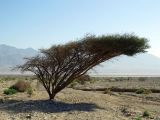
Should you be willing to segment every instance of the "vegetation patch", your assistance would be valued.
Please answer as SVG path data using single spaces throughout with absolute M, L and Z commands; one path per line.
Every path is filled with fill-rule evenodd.
M 34 57 L 28 58 L 26 62 L 16 68 L 20 69 L 22 71 L 29 71 L 35 74 L 37 78 L 42 84 L 46 90 L 49 96 L 49 99 L 54 99 L 57 93 L 64 89 L 66 87 L 70 84 L 76 79 L 81 79 L 78 77 L 80 77 L 86 73 L 91 69 L 103 62 L 115 57 L 122 55 L 132 56 L 138 53 L 144 53 L 149 48 L 148 41 L 146 38 L 139 37 L 135 35 L 126 34 L 122 35 L 117 34 L 113 35 L 103 35 L 99 36 L 93 35 L 87 35 L 83 38 L 80 39 L 75 42 L 70 42 L 66 44 L 60 45 L 55 45 L 51 46 L 49 49 L 41 49 L 41 54 L 37 55 Z M 81 84 L 85 84 L 84 79 L 81 82 Z
M 31 88 L 30 83 L 25 81 L 20 80 L 20 81 L 17 82 L 9 88 L 14 89 L 18 91 L 19 92 L 24 92 L 28 89 Z
M 136 90 L 136 94 L 149 94 L 153 92 L 149 89 L 139 88 L 141 89 Z
M 150 115 L 150 114 L 147 110 L 143 112 L 143 117 L 149 117 Z
M 83 85 L 87 82 L 91 81 L 91 79 L 89 75 L 84 75 L 80 77 L 75 80 L 76 82 Z
M 111 94 L 112 92 L 110 88 L 107 88 L 104 92 L 104 94 Z
M 136 119 L 135 117 L 135 120 L 142 120 L 142 119 L 139 115 Z
M 4 94 L 8 95 L 12 95 L 17 93 L 17 90 L 16 90 L 12 88 L 9 88 L 4 90 Z
M 27 89 L 27 93 L 29 96 L 30 97 L 31 97 L 33 93 L 33 89 L 31 87 Z

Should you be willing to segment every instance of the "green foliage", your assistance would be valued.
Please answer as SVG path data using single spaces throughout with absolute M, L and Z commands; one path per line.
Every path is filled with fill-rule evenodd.
M 104 93 L 105 94 L 111 94 L 112 92 L 110 88 L 109 88 L 105 90 Z
M 142 120 L 142 119 L 139 115 L 136 119 L 135 117 L 135 120 Z
M 23 80 L 32 80 L 33 76 L 26 76 L 12 75 L 1 75 L 0 77 L 0 81 L 4 81 L 2 82 L 7 81 L 11 81 L 16 80 L 14 81 Z
M 130 56 L 132 56 L 137 53 L 146 52 L 145 50 L 149 48 L 148 41 L 146 38 L 141 38 L 135 35 L 131 34 L 126 34 L 122 35 L 116 34 L 115 35 L 111 35 L 105 36 L 107 35 L 98 36 L 98 37 L 94 35 L 91 35 L 87 36 L 84 38 L 83 39 L 90 48 L 91 51 L 95 53 L 98 49 L 99 51 L 100 52 L 105 51 L 109 51 L 114 49 L 114 51 L 119 51 L 123 52 L 123 54 Z
M 148 89 L 141 88 L 137 90 L 136 93 L 137 94 L 149 94 L 153 92 L 149 89 Z
M 19 80 L 21 81 L 16 82 L 15 84 L 10 87 L 11 88 L 12 88 L 18 91 L 19 92 L 24 92 L 28 89 L 31 88 L 30 83 L 29 83 L 25 81 Z
M 72 83 L 70 83 L 69 87 L 72 88 L 74 88 L 78 83 L 76 81 L 72 81 Z
M 147 110 L 143 112 L 143 117 L 149 117 L 150 115 L 150 114 Z
M 142 88 L 141 88 L 137 90 L 136 93 L 137 94 L 143 94 L 144 93 L 144 89 Z
M 27 93 L 30 97 L 33 93 L 33 89 L 31 87 L 27 89 Z
M 83 85 L 87 82 L 91 81 L 91 79 L 89 75 L 84 75 L 80 77 L 75 80 L 73 80 L 82 85 Z
M 0 79 L 3 81 L 16 80 L 17 79 L 16 76 L 12 76 L 8 75 L 9 76 L 5 75 L 1 75 L 3 76 L 0 76 Z
M 140 76 L 139 81 L 144 82 L 146 79 L 147 78 L 141 77 Z
M 92 84 L 96 82 L 98 80 L 94 79 L 92 79 L 88 82 Z
M 17 90 L 16 90 L 12 88 L 9 88 L 4 90 L 4 94 L 8 95 L 12 95 L 17 93 Z
M 115 80 L 116 82 L 121 81 L 125 80 L 123 79 L 125 78 L 115 78 Z
M 71 82 L 73 83 L 70 83 L 69 87 L 73 88 L 77 85 L 79 84 L 80 85 L 85 85 L 87 83 L 85 82 L 94 83 L 95 81 L 96 80 L 92 80 L 89 75 L 84 75 L 78 78 L 73 81 Z
M 115 35 L 101 35 L 103 36 L 88 35 L 74 42 L 70 42 L 66 44 L 60 45 L 54 45 L 48 49 L 42 49 L 40 52 L 42 53 L 37 56 L 30 58 L 27 59 L 26 63 L 25 63 L 17 68 L 21 69 L 23 71 L 28 71 L 33 72 L 36 76 L 38 80 L 40 80 L 43 85 L 48 93 L 50 99 L 54 99 L 55 95 L 66 87 L 70 84 L 76 79 L 80 79 L 79 77 L 84 74 L 91 69 L 97 65 L 98 65 L 103 62 L 112 58 L 122 55 L 132 56 L 138 53 L 142 53 L 146 52 L 146 49 L 149 48 L 148 41 L 146 38 L 142 38 L 132 34 L 125 34 L 121 35 L 117 34 Z M 79 81 L 81 84 L 85 84 L 84 79 Z

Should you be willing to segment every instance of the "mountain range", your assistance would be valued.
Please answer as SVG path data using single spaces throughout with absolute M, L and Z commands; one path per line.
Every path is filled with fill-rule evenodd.
M 99 65 L 93 68 L 93 70 L 91 70 L 90 69 L 89 74 L 94 75 L 160 75 L 160 58 L 150 54 L 145 53 L 143 54 L 139 54 L 135 56 L 131 57 L 124 56 L 124 55 L 114 58 Z M 23 64 L 24 62 L 24 58 L 27 57 L 31 57 L 36 55 L 39 52 L 31 48 L 23 49 L 18 49 L 18 48 L 6 45 L 2 44 L 4 45 L 0 45 L 0 74 L 16 74 L 20 72 L 12 71 L 10 69 L 17 65 Z
M 94 75 L 117 75 L 119 76 L 124 75 L 128 76 L 132 75 L 137 76 L 160 76 L 160 58 L 150 54 L 145 53 L 143 54 L 138 54 L 132 57 L 124 56 L 124 55 L 114 58 L 95 67 L 90 73 Z
M 18 65 L 20 65 L 24 63 L 24 58 L 27 57 L 31 57 L 37 54 L 38 52 L 35 50 L 31 48 L 24 49 L 20 49 L 10 46 L 2 44 L 1 46 L 0 44 L 0 74 L 16 74 L 17 72 L 18 71 L 13 71 L 10 69 L 14 69 L 12 68 Z

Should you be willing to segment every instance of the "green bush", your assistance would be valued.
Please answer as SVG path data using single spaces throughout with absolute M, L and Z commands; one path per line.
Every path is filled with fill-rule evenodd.
M 79 84 L 80 85 L 85 85 L 86 82 L 91 82 L 91 79 L 89 75 L 84 75 L 80 77 L 74 80 L 74 81 L 68 86 L 72 88 Z
M 136 120 L 142 120 L 142 118 L 141 117 L 137 117 L 137 118 L 134 119 Z
M 111 94 L 112 92 L 110 88 L 107 88 L 104 92 L 104 94 Z
M 141 77 L 140 76 L 139 81 L 143 82 L 147 80 L 145 79 L 147 78 Z
M 149 94 L 153 92 L 149 89 L 148 89 L 141 88 L 137 90 L 136 93 L 139 94 Z
M 84 75 L 80 77 L 75 80 L 76 82 L 82 85 L 84 85 L 87 81 L 91 81 L 91 79 L 89 75 Z
M 33 93 L 33 89 L 32 88 L 28 88 L 27 91 L 27 93 L 30 97 Z
M 144 111 L 143 116 L 144 117 L 149 117 L 150 115 L 148 111 Z
M 4 90 L 4 94 L 8 95 L 12 95 L 17 93 L 17 90 L 16 90 L 12 88 L 9 88 Z
M 141 88 L 137 90 L 136 93 L 139 94 L 143 94 L 144 93 L 144 89 Z
M 75 81 L 74 81 L 68 86 L 71 88 L 75 87 L 78 83 Z
M 30 83 L 25 81 L 20 80 L 20 81 L 17 82 L 9 88 L 13 89 L 12 88 L 18 91 L 19 92 L 24 92 L 28 89 L 31 88 Z

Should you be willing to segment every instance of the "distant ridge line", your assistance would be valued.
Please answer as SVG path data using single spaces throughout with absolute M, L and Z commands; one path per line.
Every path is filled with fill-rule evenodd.
M 89 75 L 92 77 L 156 77 L 160 78 L 160 75 Z

